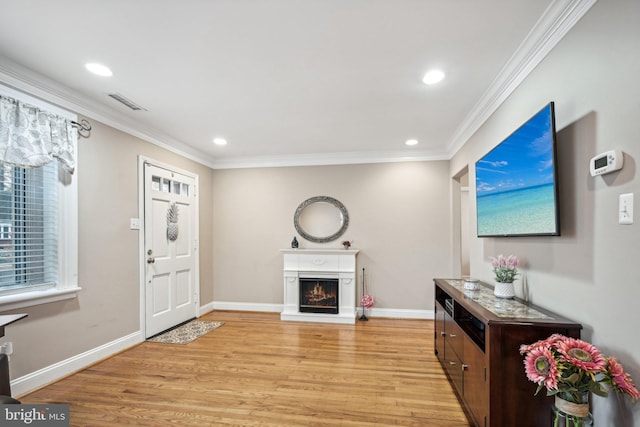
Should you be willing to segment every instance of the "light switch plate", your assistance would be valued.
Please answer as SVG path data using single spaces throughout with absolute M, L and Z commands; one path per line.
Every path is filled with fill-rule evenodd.
M 138 218 L 131 218 L 130 221 L 130 229 L 133 230 L 140 230 L 140 219 Z
M 619 224 L 625 225 L 629 225 L 633 224 L 633 193 L 628 193 L 624 194 L 620 194 L 619 199 Z

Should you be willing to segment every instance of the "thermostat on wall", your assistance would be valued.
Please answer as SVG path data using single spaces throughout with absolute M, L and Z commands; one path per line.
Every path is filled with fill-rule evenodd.
M 590 160 L 590 170 L 591 176 L 596 176 L 612 172 L 621 169 L 623 166 L 623 153 L 619 150 L 612 150 L 601 153 Z

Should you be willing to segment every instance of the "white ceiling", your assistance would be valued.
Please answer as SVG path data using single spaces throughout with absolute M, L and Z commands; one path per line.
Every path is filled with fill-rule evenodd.
M 170 147 L 213 167 L 239 167 L 253 165 L 311 164 L 449 158 L 578 18 L 572 17 L 585 1 L 579 0 L 123 0 L 97 1 L 75 0 L 0 0 L 0 80 L 9 84 L 156 143 Z M 423 74 L 434 66 L 448 73 L 441 85 L 427 86 L 421 82 Z M 84 69 L 85 62 L 100 62 L 110 67 L 115 74 L 109 78 L 94 76 Z M 148 110 L 132 111 L 107 96 L 117 92 Z M 230 142 L 224 148 L 211 144 L 215 136 L 222 136 Z M 414 148 L 403 145 L 409 137 L 420 141 Z

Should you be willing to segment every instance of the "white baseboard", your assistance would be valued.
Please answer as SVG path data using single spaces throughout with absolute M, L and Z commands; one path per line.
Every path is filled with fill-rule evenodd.
M 214 304 L 215 303 L 211 302 L 199 307 L 201 308 L 200 309 L 199 314 L 201 316 L 210 312 L 214 310 Z
M 370 317 L 399 318 L 397 319 L 429 319 L 431 320 L 435 318 L 434 311 L 432 310 L 403 309 L 373 308 L 366 310 L 366 315 Z M 358 306 L 358 315 L 362 315 L 362 308 Z
M 398 318 L 407 319 L 434 319 L 434 310 L 399 309 L 373 308 L 367 310 L 367 316 L 376 317 Z M 212 303 L 214 309 L 223 310 L 251 311 L 270 312 L 283 312 L 283 304 L 244 303 L 216 301 Z M 362 307 L 357 308 L 358 315 L 362 315 Z
M 213 304 L 214 309 L 223 310 L 249 311 L 264 312 L 276 312 L 278 313 L 283 311 L 283 304 L 248 303 L 228 302 L 221 301 L 214 301 Z
M 97 362 L 144 341 L 143 334 L 139 331 L 90 350 L 23 376 L 11 381 L 12 394 L 15 396 L 20 396 L 30 392 L 89 366 Z

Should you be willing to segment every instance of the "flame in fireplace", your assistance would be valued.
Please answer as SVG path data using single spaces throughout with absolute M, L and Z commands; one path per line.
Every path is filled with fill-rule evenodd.
M 335 290 L 328 289 L 328 291 L 323 284 L 319 282 L 315 282 L 312 286 L 305 287 L 304 292 L 303 299 L 305 304 L 316 305 L 335 304 L 336 298 L 336 294 Z

